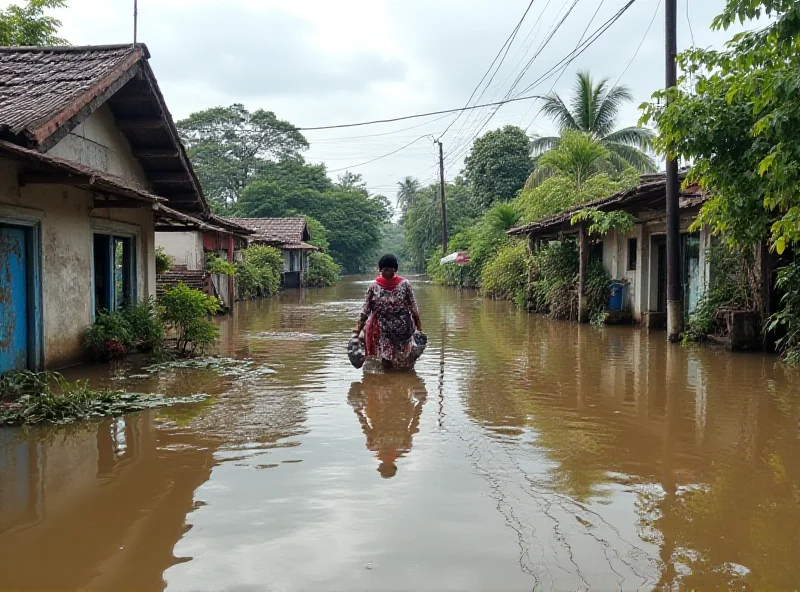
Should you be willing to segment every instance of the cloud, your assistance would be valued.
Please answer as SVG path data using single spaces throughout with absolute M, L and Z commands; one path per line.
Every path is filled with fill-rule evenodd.
M 299 126 L 339 124 L 463 106 L 527 7 L 528 0 L 214 0 L 139 0 L 139 35 L 152 52 L 152 64 L 173 115 L 179 120 L 195 110 L 241 102 L 251 109 L 264 108 Z M 565 71 L 542 82 L 531 91 L 543 94 L 552 89 L 568 97 L 577 71 L 583 69 L 629 86 L 636 100 L 622 111 L 620 125 L 634 125 L 640 116 L 637 107 L 664 83 L 663 49 L 664 7 L 655 1 L 637 3 L 585 53 L 569 64 Z M 432 118 L 385 125 L 307 133 L 312 145 L 307 158 L 326 161 L 331 169 L 355 165 L 398 149 L 424 134 L 440 134 L 452 118 Z M 59 14 L 64 22 L 63 35 L 75 44 L 128 42 L 132 37 L 131 0 L 69 0 L 69 9 Z M 552 123 L 539 115 L 535 102 L 506 104 L 489 120 L 490 109 L 462 116 L 444 138 L 448 179 L 457 175 L 474 135 L 507 124 L 526 126 L 531 133 L 553 133 Z M 505 97 L 516 77 L 565 14 L 572 1 L 535 1 L 500 71 L 482 97 L 483 102 Z M 517 93 L 550 69 L 573 50 L 592 19 L 590 34 L 625 4 L 625 0 L 605 0 L 595 18 L 600 0 L 579 3 L 546 45 L 516 88 Z M 392 195 L 396 181 L 410 174 L 428 182 L 436 177 L 436 156 L 430 143 L 418 142 L 392 156 L 356 169 L 375 190 Z M 697 46 L 719 47 L 737 31 L 713 32 L 708 29 L 713 17 L 724 8 L 724 0 L 679 0 L 679 49 L 691 46 L 690 21 Z M 358 137 L 410 128 L 392 135 L 363 138 Z M 654 23 L 637 53 L 651 19 Z
M 161 75 L 174 84 L 182 83 L 219 90 L 241 102 L 257 97 L 267 96 L 276 98 L 314 96 L 323 98 L 335 93 L 364 93 L 377 83 L 403 80 L 408 67 L 398 58 L 385 57 L 371 50 L 335 52 L 319 46 L 316 40 L 317 27 L 307 20 L 274 7 L 256 9 L 241 5 L 201 4 L 188 11 L 167 10 L 153 34 L 154 61 Z

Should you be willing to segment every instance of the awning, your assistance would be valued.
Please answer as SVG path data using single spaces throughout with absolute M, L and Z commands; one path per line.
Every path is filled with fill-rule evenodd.
M 454 263 L 458 265 L 465 265 L 470 263 L 469 255 L 465 252 L 455 252 L 439 260 L 441 265 L 447 264 Z

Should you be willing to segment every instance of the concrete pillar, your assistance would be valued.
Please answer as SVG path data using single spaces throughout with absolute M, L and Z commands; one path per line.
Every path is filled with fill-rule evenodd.
M 581 224 L 579 228 L 579 275 L 578 294 L 579 298 L 578 305 L 578 322 L 585 323 L 589 321 L 589 317 L 588 300 L 586 291 L 587 273 L 589 253 L 589 240 L 585 225 Z

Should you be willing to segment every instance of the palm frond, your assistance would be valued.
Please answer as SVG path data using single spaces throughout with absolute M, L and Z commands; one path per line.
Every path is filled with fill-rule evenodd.
M 619 86 L 611 89 L 606 93 L 595 111 L 592 125 L 593 131 L 599 135 L 604 136 L 611 132 L 618 123 L 619 113 L 623 105 L 633 100 L 633 96 L 630 90 L 624 86 Z M 606 84 L 608 80 L 603 80 Z
M 533 189 L 540 186 L 544 181 L 558 174 L 555 170 L 547 167 L 537 166 L 530 175 L 526 181 L 523 189 Z
M 621 166 L 624 163 L 642 173 L 649 173 L 656 172 L 657 168 L 656 164 L 652 158 L 644 152 L 635 147 L 617 143 L 604 143 L 612 156 L 612 162 L 621 170 L 627 167 Z
M 569 109 L 557 93 L 554 93 L 545 98 L 545 102 L 538 112 L 547 116 L 554 120 L 557 127 L 561 132 L 572 129 L 579 130 L 579 126 Z
M 533 136 L 531 139 L 531 156 L 535 158 L 548 151 L 553 150 L 558 148 L 560 144 L 561 138 L 556 136 Z
M 653 131 L 647 128 L 632 126 L 610 133 L 602 138 L 603 142 L 610 143 L 620 144 L 637 148 L 641 150 L 646 150 L 650 148 L 655 135 Z

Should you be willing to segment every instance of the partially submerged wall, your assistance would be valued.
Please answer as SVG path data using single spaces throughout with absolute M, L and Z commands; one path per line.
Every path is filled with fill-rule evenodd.
M 18 183 L 18 163 L 0 158 L 0 216 L 7 224 L 21 221 L 38 226 L 39 239 L 37 263 L 41 280 L 41 320 L 42 351 L 40 356 L 46 368 L 58 368 L 82 361 L 84 349 L 82 341 L 85 329 L 93 322 L 93 231 L 108 232 L 130 236 L 135 238 L 136 292 L 139 299 L 155 294 L 154 227 L 152 210 L 145 203 L 143 208 L 92 210 L 93 198 L 90 193 L 71 187 L 51 185 L 31 185 L 21 188 Z

